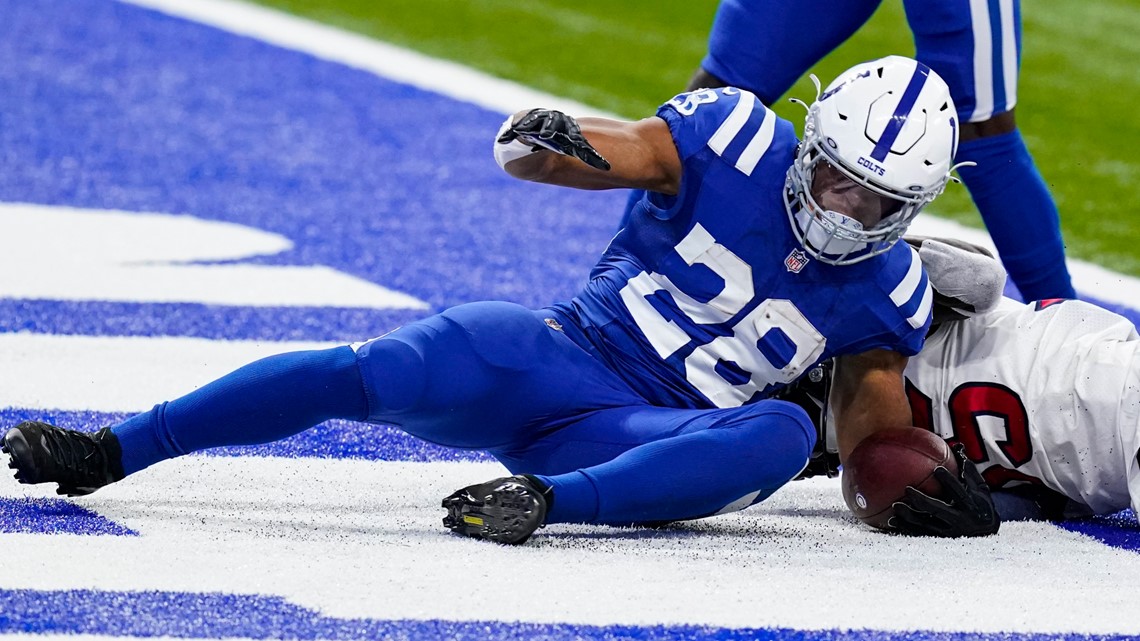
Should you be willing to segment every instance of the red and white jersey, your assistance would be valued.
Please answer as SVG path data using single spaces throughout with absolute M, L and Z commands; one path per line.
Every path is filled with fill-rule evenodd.
M 1058 300 L 1024 304 L 1005 299 L 993 312 L 962 321 L 945 323 L 927 341 L 919 356 L 912 357 L 904 374 L 916 424 L 961 443 L 993 489 L 1023 482 L 1041 483 L 1098 513 L 1110 513 L 1132 506 L 1140 515 L 1140 429 L 1140 338 L 1130 320 L 1082 301 Z

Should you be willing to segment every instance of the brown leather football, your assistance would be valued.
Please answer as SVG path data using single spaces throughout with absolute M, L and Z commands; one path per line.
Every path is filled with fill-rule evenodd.
M 906 487 L 913 486 L 928 495 L 938 497 L 942 492 L 941 486 L 933 475 L 936 468 L 944 465 L 955 477 L 958 473 L 957 461 L 945 441 L 930 431 L 913 427 L 905 427 L 877 431 L 860 442 L 843 465 L 842 484 L 844 498 L 851 511 L 863 522 L 880 529 L 887 529 L 889 520 L 894 514 L 893 504 L 905 497 Z

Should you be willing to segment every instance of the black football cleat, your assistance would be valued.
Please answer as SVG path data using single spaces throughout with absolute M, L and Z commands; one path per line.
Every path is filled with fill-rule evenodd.
M 72 496 L 80 496 L 92 493 L 97 489 L 124 477 L 121 461 L 121 449 L 117 438 L 108 427 L 92 433 L 69 430 L 38 421 L 25 421 L 8 430 L 0 443 L 0 451 L 9 454 L 9 467 L 16 470 L 15 477 L 20 483 L 31 484 L 58 482 L 57 494 Z
M 542 526 L 553 499 L 551 489 L 546 487 L 537 479 L 527 474 L 496 479 L 461 489 L 443 500 L 442 505 L 448 512 L 443 521 L 444 526 L 459 534 L 503 544 L 516 545 L 524 543 L 536 529 Z

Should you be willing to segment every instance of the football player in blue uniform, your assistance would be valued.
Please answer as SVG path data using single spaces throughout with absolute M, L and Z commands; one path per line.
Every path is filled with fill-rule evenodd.
M 851 393 L 837 407 L 841 456 L 870 431 L 911 421 L 901 375 L 907 357 L 919 351 L 930 323 L 932 292 L 915 250 L 897 240 L 913 218 L 946 187 L 957 142 L 956 112 L 944 80 L 915 60 L 893 57 L 857 66 L 831 84 L 809 108 L 803 142 L 752 93 L 732 87 L 684 93 L 660 107 L 656 116 L 635 122 L 574 118 L 544 108 L 518 113 L 506 121 L 495 142 L 495 157 L 508 173 L 519 178 L 587 189 L 638 188 L 648 190 L 627 227 L 610 244 L 579 296 L 537 311 L 498 301 L 460 305 L 359 345 L 279 355 L 254 362 L 185 396 L 90 435 L 29 421 L 9 429 L 2 442 L 22 483 L 57 482 L 61 493 L 84 494 L 160 461 L 211 447 L 279 440 L 333 417 L 392 424 L 419 438 L 452 447 L 486 450 L 515 475 L 460 490 L 444 500 L 446 527 L 463 534 L 509 544 L 524 542 L 544 522 L 630 524 L 702 517 L 751 505 L 765 498 L 803 470 L 817 437 L 803 409 L 770 396 L 821 360 L 840 355 L 836 386 Z
M 1058 209 L 1017 128 L 1014 117 L 1021 46 L 1020 0 L 903 0 L 907 17 L 913 33 L 917 59 L 935 70 L 948 83 L 959 113 L 961 143 L 956 159 L 977 164 L 963 167 L 959 174 L 967 186 L 1012 279 L 1025 300 L 1076 297 L 1065 262 Z M 708 53 L 690 83 L 690 89 L 728 85 L 748 89 L 768 105 L 783 95 L 808 69 L 852 35 L 869 19 L 882 0 L 787 0 L 763 2 L 756 0 L 721 0 L 709 38 Z M 810 36 L 805 35 L 803 25 L 811 24 Z

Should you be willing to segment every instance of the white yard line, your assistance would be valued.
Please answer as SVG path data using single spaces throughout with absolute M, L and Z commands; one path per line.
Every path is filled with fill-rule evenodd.
M 581 103 L 539 92 L 513 82 L 491 76 L 456 63 L 437 59 L 360 35 L 257 5 L 226 0 L 120 0 L 237 34 L 376 74 L 381 77 L 423 89 L 506 114 L 527 106 L 540 104 L 577 114 L 613 116 Z
M 951 541 L 887 536 L 854 522 L 843 505 L 836 478 L 792 483 L 760 506 L 742 512 L 656 530 L 577 525 L 548 525 L 524 548 L 502 547 L 450 535 L 441 525 L 440 498 L 459 487 L 503 473 L 494 463 L 419 463 L 318 459 L 191 457 L 162 463 L 76 503 L 136 532 L 140 537 L 53 535 L 49 555 L 42 534 L 0 534 L 5 556 L 22 562 L 1 564 L 5 587 L 50 590 L 82 589 L 270 594 L 337 618 L 482 620 L 639 625 L 675 624 L 810 629 L 942 630 L 946 631 L 1140 633 L 1133 593 L 1124 587 L 1140 572 L 1140 556 L 1043 523 L 1008 523 L 999 537 Z M 0 484 L 0 497 L 52 496 L 50 488 Z M 787 586 L 828 586 L 829 599 Z M 998 598 L 978 596 L 979 586 L 1000 586 Z M 524 599 L 489 598 L 503 586 Z M 109 564 L 97 560 L 129 557 L 132 562 Z M 1056 604 L 1063 584 L 1065 608 Z
M 140 412 L 152 407 L 158 399 L 175 398 L 254 360 L 282 352 L 333 347 L 337 343 L 239 340 L 231 341 L 186 337 L 134 337 L 57 335 L 17 332 L 0 334 L 0 351 L 5 365 L 0 370 L 0 407 L 109 412 Z

